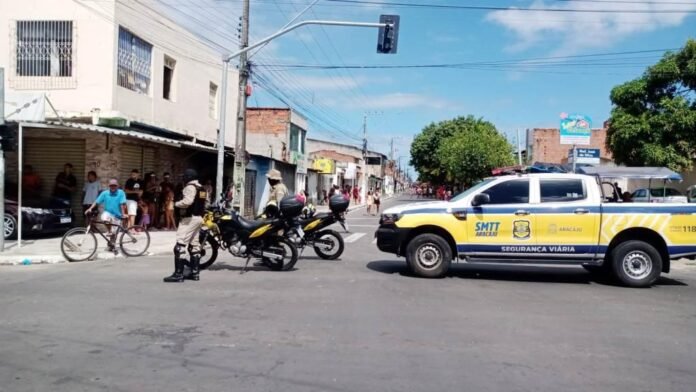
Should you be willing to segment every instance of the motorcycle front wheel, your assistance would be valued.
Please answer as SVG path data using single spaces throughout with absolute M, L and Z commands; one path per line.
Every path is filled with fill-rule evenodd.
M 328 260 L 334 260 L 341 256 L 344 250 L 344 242 L 342 236 L 334 230 L 324 230 L 316 233 L 313 243 L 313 247 L 317 255 L 323 259 Z
M 201 241 L 201 258 L 199 266 L 200 270 L 204 270 L 208 268 L 215 262 L 218 255 L 219 244 L 217 242 L 211 235 L 206 235 L 205 241 Z
M 282 256 L 282 258 L 273 258 L 263 257 L 262 260 L 265 265 L 270 269 L 276 271 L 285 271 L 292 270 L 298 259 L 298 252 L 295 245 L 285 238 L 281 237 L 276 237 L 267 241 L 267 245 L 263 250 L 263 252 L 268 252 L 277 254 L 278 256 Z

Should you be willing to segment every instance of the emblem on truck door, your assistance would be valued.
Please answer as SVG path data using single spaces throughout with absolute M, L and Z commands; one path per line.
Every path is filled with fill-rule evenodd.
M 530 239 L 531 233 L 530 222 L 525 220 L 519 220 L 513 222 L 513 237 L 516 239 L 521 240 Z

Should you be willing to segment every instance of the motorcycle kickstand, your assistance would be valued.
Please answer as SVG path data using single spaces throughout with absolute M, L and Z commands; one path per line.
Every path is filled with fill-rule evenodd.
M 251 257 L 248 257 L 243 268 L 240 272 L 240 274 L 244 274 L 247 270 L 248 265 L 250 261 Z

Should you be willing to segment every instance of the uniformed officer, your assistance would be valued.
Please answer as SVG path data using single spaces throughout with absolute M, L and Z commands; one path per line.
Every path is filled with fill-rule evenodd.
M 196 171 L 192 169 L 187 169 L 184 173 L 184 181 L 186 185 L 183 190 L 183 198 L 175 203 L 175 208 L 179 209 L 181 219 L 176 234 L 176 243 L 174 250 L 175 271 L 171 276 L 164 278 L 164 282 L 183 282 L 184 279 L 199 281 L 199 267 L 201 255 L 200 253 L 199 232 L 203 222 L 203 215 L 205 211 L 205 206 L 207 198 L 207 193 L 204 187 L 198 181 L 198 175 Z M 182 256 L 190 244 L 190 274 L 185 276 L 183 275 L 185 261 Z
M 269 202 L 275 202 L 276 205 L 279 205 L 280 201 L 289 194 L 288 188 L 284 185 L 282 181 L 282 177 L 280 171 L 274 169 L 269 171 L 267 175 L 268 180 L 271 187 Z

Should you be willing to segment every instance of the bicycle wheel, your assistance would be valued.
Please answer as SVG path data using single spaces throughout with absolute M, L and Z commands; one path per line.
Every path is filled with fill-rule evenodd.
M 97 239 L 94 233 L 90 232 L 85 228 L 73 228 L 64 234 L 61 240 L 61 252 L 66 259 L 71 262 L 77 262 L 91 259 L 97 251 L 98 243 Z
M 148 250 L 150 243 L 150 236 L 148 231 L 141 226 L 134 225 L 123 230 L 119 238 L 119 245 L 121 250 L 126 256 L 133 257 L 141 256 Z

